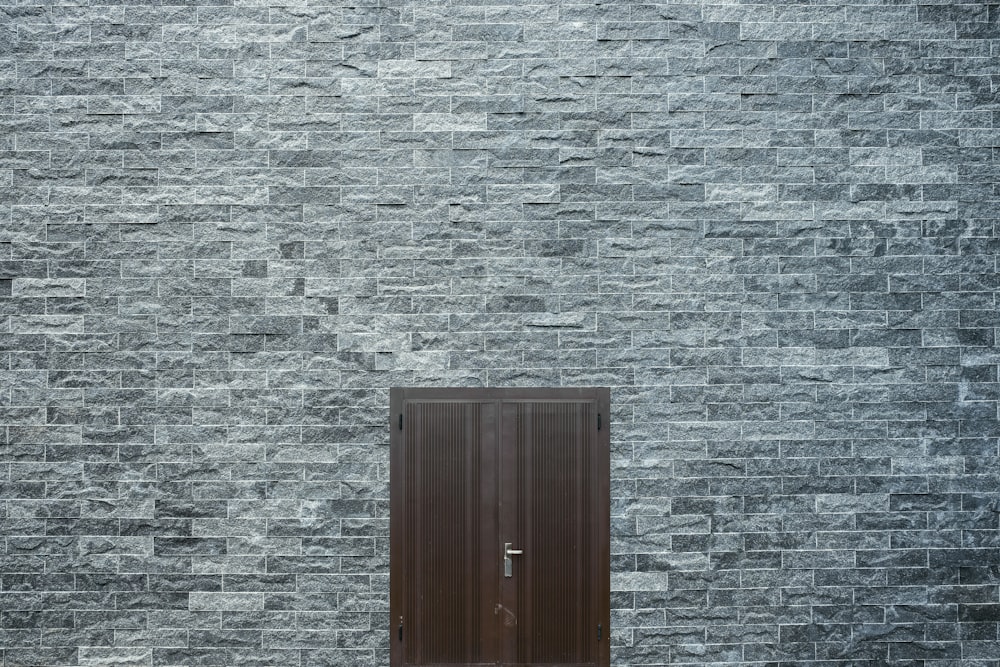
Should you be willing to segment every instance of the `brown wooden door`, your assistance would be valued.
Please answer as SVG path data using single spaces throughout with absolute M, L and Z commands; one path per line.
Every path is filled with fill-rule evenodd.
M 558 665 L 562 667 L 595 667 L 609 664 L 609 550 L 608 413 L 610 396 L 608 389 L 423 389 L 391 390 L 391 536 L 390 631 L 392 665 Z M 511 544 L 510 569 L 506 577 L 504 545 Z

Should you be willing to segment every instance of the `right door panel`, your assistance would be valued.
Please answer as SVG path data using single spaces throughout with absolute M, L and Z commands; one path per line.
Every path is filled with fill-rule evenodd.
M 517 609 L 516 623 L 504 623 L 504 661 L 509 664 L 600 665 L 607 646 L 607 549 L 600 546 L 607 543 L 607 449 L 600 446 L 597 403 L 590 401 L 528 400 L 502 403 L 501 470 L 501 530 L 524 554 L 514 557 L 514 577 L 503 579 L 504 608 Z

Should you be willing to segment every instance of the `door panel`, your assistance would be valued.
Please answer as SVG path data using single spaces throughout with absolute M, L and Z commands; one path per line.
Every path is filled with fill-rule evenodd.
M 505 656 L 509 662 L 576 664 L 593 664 L 597 622 L 592 590 L 598 578 L 596 559 L 588 547 L 592 542 L 592 525 L 597 519 L 591 506 L 597 496 L 588 462 L 593 456 L 596 415 L 592 403 L 535 401 L 503 404 L 502 468 L 508 465 L 517 469 L 516 497 L 508 499 L 517 507 L 509 513 L 517 523 L 516 533 L 525 552 L 518 575 L 514 580 L 518 613 L 516 652 Z M 503 505 L 500 516 L 508 515 Z
M 391 444 L 391 653 L 393 666 L 516 665 L 604 666 L 608 664 L 609 572 L 608 432 L 598 427 L 600 413 L 607 419 L 610 398 L 606 389 L 392 389 L 391 412 L 401 420 L 393 425 Z M 511 557 L 511 577 L 504 576 L 504 546 L 524 552 Z
M 494 610 L 497 557 L 495 546 L 496 524 L 496 483 L 490 472 L 496 468 L 496 406 L 490 403 L 456 402 L 410 403 L 406 407 L 404 420 L 412 426 L 404 432 L 403 454 L 405 458 L 405 523 L 408 535 L 404 556 L 408 567 L 405 585 L 404 630 L 412 640 L 406 643 L 407 664 L 470 664 L 480 662 L 495 663 L 497 638 Z

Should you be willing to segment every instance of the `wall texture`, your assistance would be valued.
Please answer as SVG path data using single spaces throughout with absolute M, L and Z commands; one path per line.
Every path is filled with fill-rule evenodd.
M 1000 500 L 997 261 L 1000 244 L 1000 6 L 991 2 L 868 0 L 580 4 L 484 0 L 235 1 L 7 2 L 0 12 L 0 650 L 1 665 L 298 666 L 387 665 L 387 399 L 393 385 L 611 385 L 614 405 L 612 467 L 613 663 L 999 664 Z

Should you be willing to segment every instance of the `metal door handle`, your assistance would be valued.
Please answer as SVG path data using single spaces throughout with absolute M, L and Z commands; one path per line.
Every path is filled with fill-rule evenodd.
M 508 578 L 512 577 L 512 561 L 510 556 L 515 555 L 523 555 L 523 550 L 519 550 L 511 549 L 512 543 L 508 542 L 504 544 L 504 576 Z

